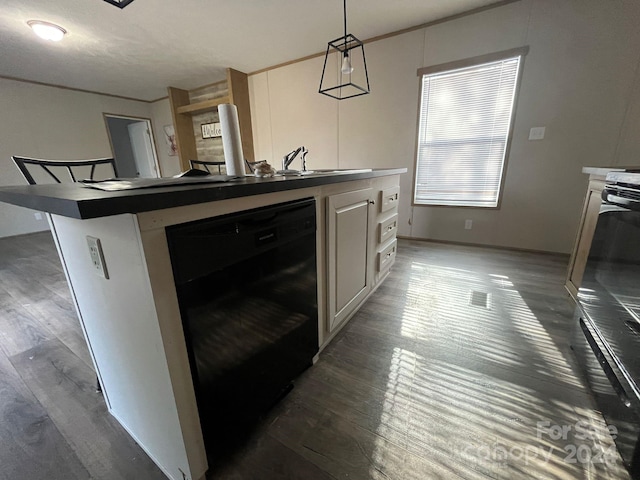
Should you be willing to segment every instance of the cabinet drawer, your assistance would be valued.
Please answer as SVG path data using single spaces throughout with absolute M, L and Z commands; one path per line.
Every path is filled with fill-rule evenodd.
M 390 210 L 396 207 L 398 203 L 399 195 L 399 186 L 395 186 L 381 191 L 381 204 L 380 211 L 383 212 Z
M 391 217 L 386 220 L 379 222 L 379 243 L 382 244 L 391 238 L 395 238 L 397 232 L 398 226 L 398 214 L 396 213 Z
M 396 254 L 397 246 L 397 240 L 394 239 L 393 242 L 386 247 L 378 253 L 378 271 L 382 271 L 390 266 L 394 262 Z

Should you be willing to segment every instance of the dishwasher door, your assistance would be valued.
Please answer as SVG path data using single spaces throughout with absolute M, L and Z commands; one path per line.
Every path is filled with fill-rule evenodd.
M 293 379 L 309 366 L 318 351 L 318 327 L 316 249 L 316 212 L 314 199 L 306 199 L 166 228 L 167 235 L 202 428 L 209 459 L 216 459 L 241 442 L 259 418 L 290 389 Z

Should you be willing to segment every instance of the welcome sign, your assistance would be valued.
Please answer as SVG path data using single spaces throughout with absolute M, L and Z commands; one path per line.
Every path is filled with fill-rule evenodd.
M 221 128 L 221 123 L 210 123 L 208 124 L 201 124 L 202 136 L 204 139 L 209 138 L 222 137 Z

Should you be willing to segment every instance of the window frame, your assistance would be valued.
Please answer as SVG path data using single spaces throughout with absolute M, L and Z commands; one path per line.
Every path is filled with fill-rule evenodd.
M 416 117 L 416 127 L 415 146 L 413 163 L 414 169 L 411 203 L 412 207 L 453 208 L 492 210 L 497 210 L 501 208 L 507 169 L 511 146 L 519 96 L 522 80 L 525 58 L 529 51 L 529 46 L 525 46 L 492 53 L 420 68 L 417 72 L 418 82 L 418 97 Z M 516 80 L 513 105 L 509 126 L 509 132 L 506 140 L 505 151 L 496 206 L 462 205 L 428 204 L 416 202 L 416 181 L 418 174 L 418 155 L 420 140 L 420 115 L 422 107 L 422 92 L 423 76 L 433 74 L 470 67 L 512 58 L 517 56 L 521 57 Z

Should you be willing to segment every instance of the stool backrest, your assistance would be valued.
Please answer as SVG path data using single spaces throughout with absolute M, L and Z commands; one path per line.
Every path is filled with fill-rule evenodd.
M 213 173 L 210 168 L 217 168 L 217 173 L 222 174 L 221 167 L 225 165 L 225 161 L 210 161 L 194 160 L 190 160 L 190 168 L 198 168 L 206 170 L 207 172 L 211 174 Z
M 51 178 L 57 183 L 63 183 L 62 179 L 67 179 L 74 183 L 79 180 L 88 179 L 95 180 L 96 171 L 96 167 L 100 165 L 109 165 L 113 171 L 113 178 L 118 178 L 117 167 L 113 158 L 108 158 L 85 160 L 49 160 L 15 156 L 12 156 L 12 159 L 28 183 L 33 185 L 39 183 L 46 183 L 42 181 L 38 182 L 34 176 L 35 171 L 43 170 L 48 176 L 47 178 Z M 88 169 L 89 177 L 83 172 L 87 172 Z M 38 178 L 42 177 L 44 175 L 39 175 Z

